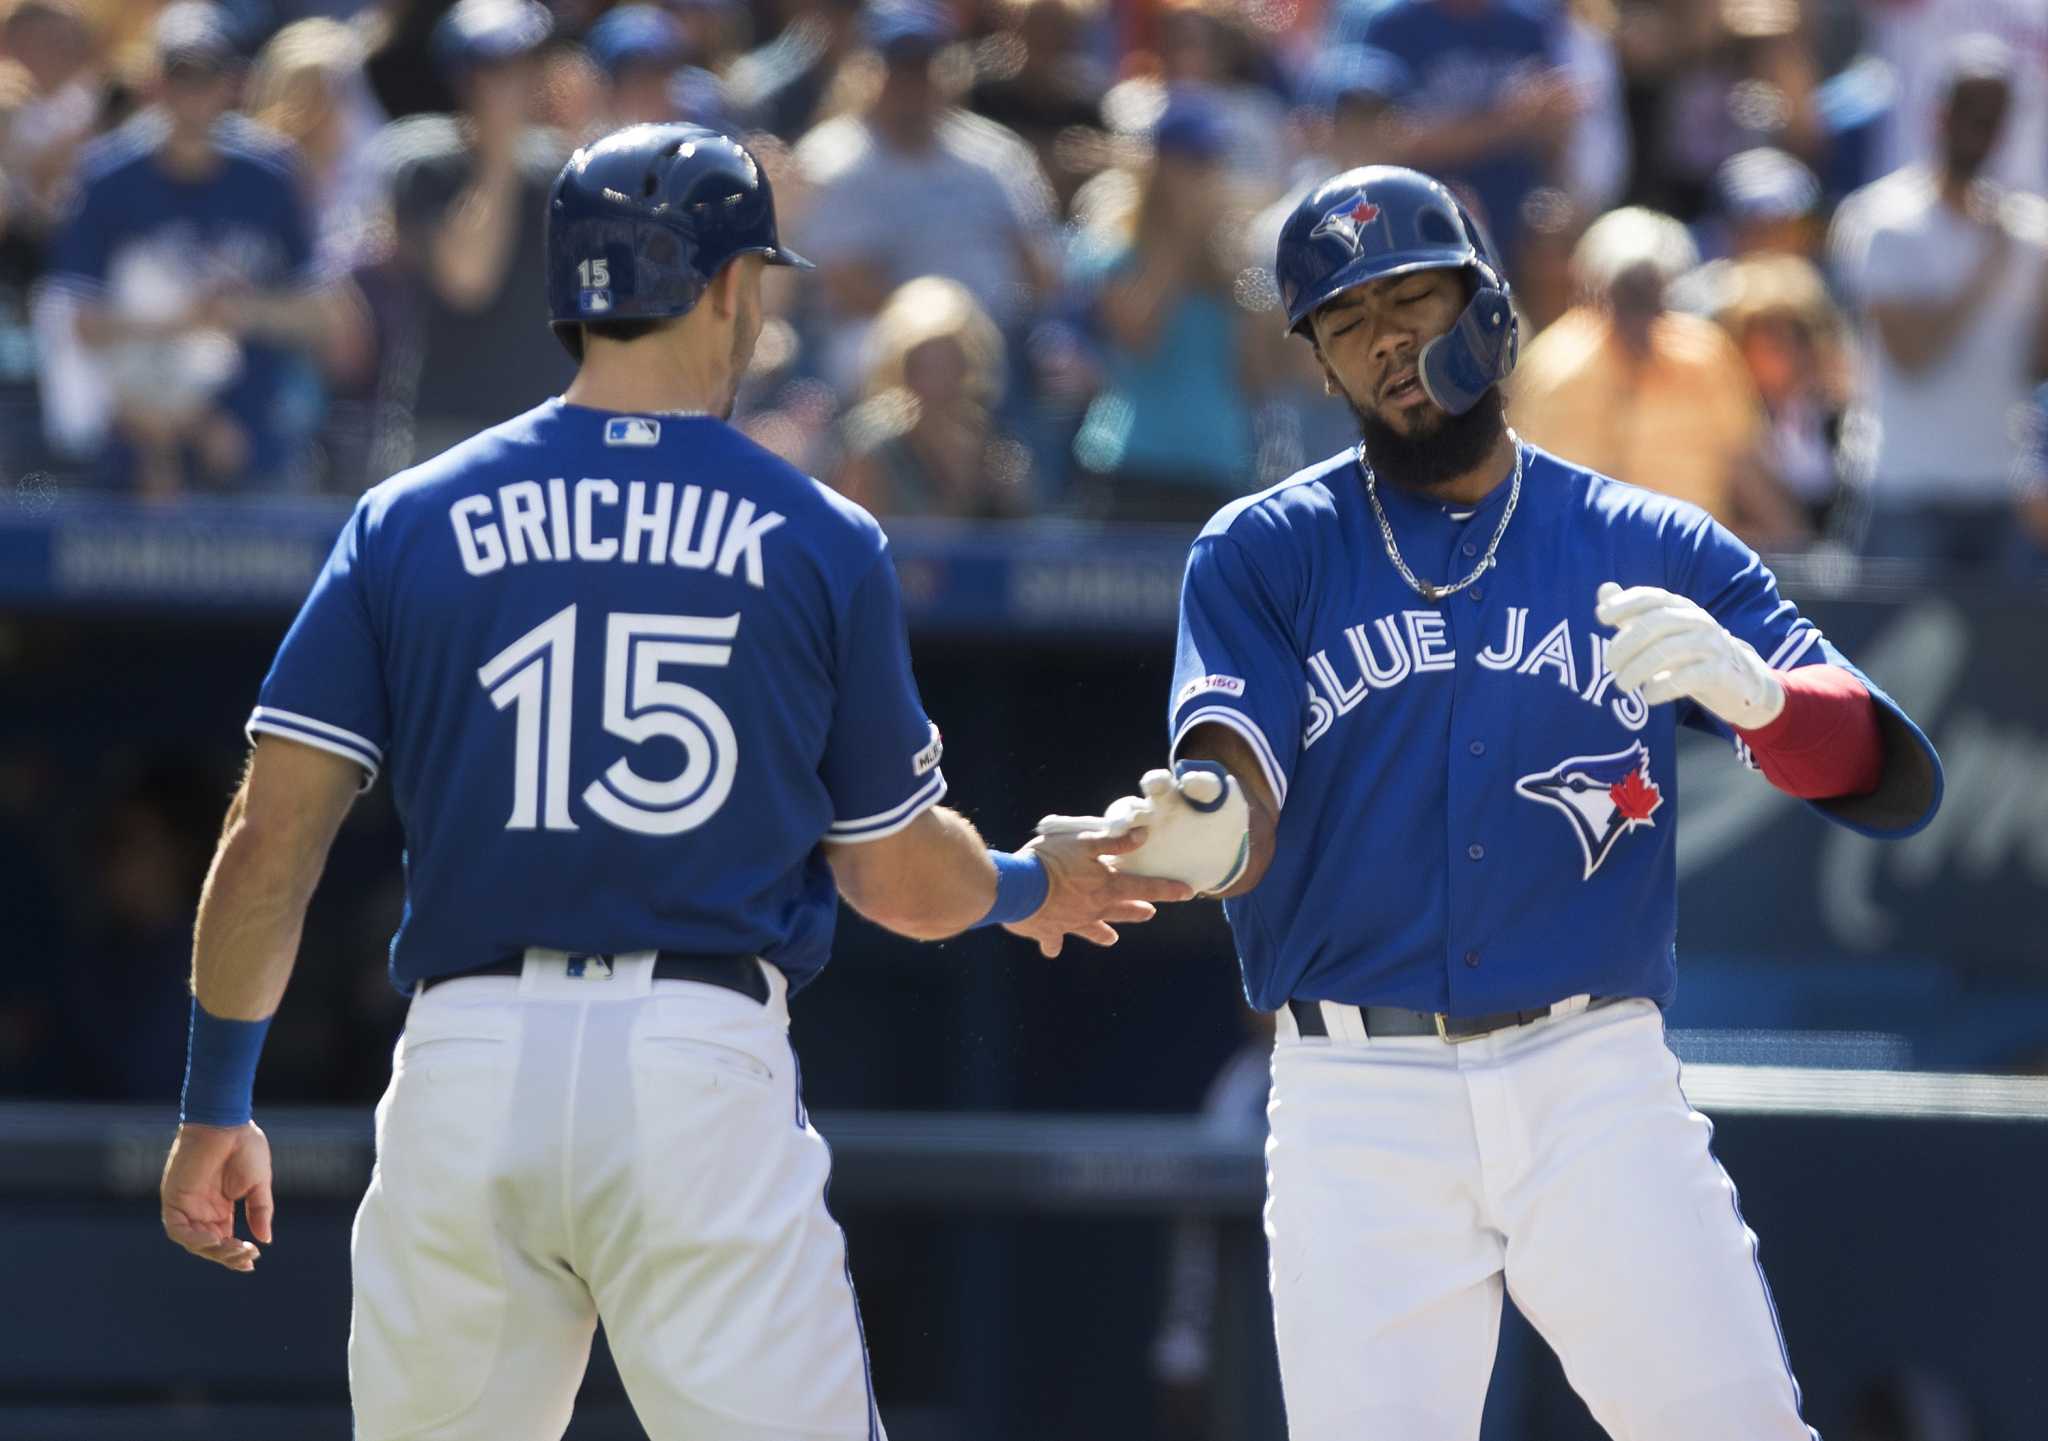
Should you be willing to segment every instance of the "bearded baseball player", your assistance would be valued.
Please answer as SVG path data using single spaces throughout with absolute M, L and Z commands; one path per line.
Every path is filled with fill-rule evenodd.
M 1193 546 L 1184 581 L 1170 730 L 1174 770 L 1153 772 L 1105 817 L 1047 821 L 1046 832 L 1144 825 L 1149 839 L 1117 863 L 1224 897 L 1252 1005 L 1276 1013 L 1266 1218 L 1274 1311 L 1290 1434 L 1297 1441 L 1467 1441 L 1477 1435 L 1505 1290 L 1556 1351 L 1571 1382 L 1612 1436 L 1667 1441 L 1789 1441 L 1810 1437 L 1751 1234 L 1709 1145 L 1710 1124 L 1687 1104 L 1660 1016 L 1674 992 L 1676 735 L 1681 724 L 1721 735 L 1770 783 L 1861 835 L 1904 837 L 1928 822 L 1942 792 L 1938 758 L 1912 721 L 1784 599 L 1759 557 L 1698 509 L 1578 468 L 1521 442 L 1504 424 L 1501 389 L 1516 356 L 1516 316 L 1479 231 L 1445 187 L 1414 171 L 1371 166 L 1337 175 L 1304 200 L 1282 230 L 1275 268 L 1288 320 L 1359 417 L 1362 443 L 1216 515 Z
M 939 741 L 912 682 L 894 567 L 875 520 L 726 425 L 760 325 L 763 267 L 806 265 L 779 242 L 768 179 L 738 142 L 694 125 L 625 129 L 574 154 L 554 186 L 548 220 L 547 285 L 555 332 L 581 365 L 568 391 L 367 493 L 277 654 L 248 727 L 254 749 L 200 904 L 187 1095 L 160 1191 L 166 1233 L 196 1255 L 247 1272 L 274 1234 L 271 1159 L 250 1107 L 258 1050 L 291 971 L 307 900 L 352 797 L 388 769 L 406 839 L 407 911 L 390 953 L 393 982 L 414 998 L 377 1119 L 377 1164 L 353 1234 L 354 1303 L 348 1362 L 358 1441 L 541 1441 L 562 1436 L 600 1316 L 637 1415 L 653 1441 L 880 1437 L 842 1235 L 825 1206 L 829 1154 L 803 1113 L 786 1003 L 826 963 L 838 897 L 892 930 L 925 939 L 1001 922 L 1056 955 L 1068 933 L 1104 944 L 1188 887 L 1118 873 L 1103 861 L 1142 837 L 1062 839 L 995 853 L 944 807 Z M 234 1231 L 240 1201 L 255 1244 Z

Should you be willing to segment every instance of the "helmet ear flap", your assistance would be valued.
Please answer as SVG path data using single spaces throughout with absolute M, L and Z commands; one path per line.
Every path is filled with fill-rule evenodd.
M 1423 347 L 1418 368 L 1419 379 L 1430 399 L 1450 414 L 1461 415 L 1472 409 L 1484 394 L 1512 373 L 1518 354 L 1518 324 L 1505 288 L 1494 283 L 1498 278 L 1489 267 L 1481 271 L 1481 284 L 1452 328 Z

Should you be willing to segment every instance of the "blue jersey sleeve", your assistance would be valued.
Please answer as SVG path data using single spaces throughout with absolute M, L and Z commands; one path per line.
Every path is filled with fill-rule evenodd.
M 362 553 L 366 509 L 359 505 L 340 536 L 273 662 L 246 728 L 252 742 L 263 734 L 275 734 L 352 759 L 365 769 L 364 789 L 375 782 L 389 740 L 390 722 L 387 686 Z
M 1184 578 L 1169 723 L 1172 752 L 1177 755 L 1183 739 L 1198 726 L 1215 722 L 1236 731 L 1249 744 L 1276 799 L 1284 806 L 1290 777 L 1301 749 L 1308 693 L 1287 608 L 1280 603 L 1263 573 L 1231 535 L 1218 533 L 1199 538 L 1192 549 Z
M 886 547 L 854 589 L 840 617 L 834 710 L 821 771 L 835 814 L 825 839 L 838 844 L 875 840 L 902 830 L 944 795 L 946 784 L 939 765 L 942 749 L 938 729 L 926 718 L 912 673 L 898 579 Z
M 1884 772 L 1877 789 L 1868 795 L 1809 802 L 1822 815 L 1861 834 L 1892 839 L 1917 832 L 1931 820 L 1939 804 L 1944 783 L 1939 758 L 1931 742 L 1897 702 L 1841 652 L 1780 593 L 1774 575 L 1753 550 L 1718 523 L 1703 517 L 1699 524 L 1679 533 L 1674 586 L 1708 611 L 1735 636 L 1748 642 L 1773 669 L 1788 671 L 1805 665 L 1830 664 L 1852 673 L 1867 687 L 1876 705 L 1885 755 Z M 1683 701 L 1684 723 L 1730 740 L 1745 765 L 1753 764 L 1739 733 L 1693 701 Z

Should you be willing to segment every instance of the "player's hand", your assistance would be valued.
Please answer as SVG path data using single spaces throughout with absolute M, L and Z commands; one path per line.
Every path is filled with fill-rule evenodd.
M 1183 881 L 1205 896 L 1227 891 L 1243 873 L 1250 855 L 1249 806 L 1238 782 L 1223 766 L 1210 761 L 1183 761 L 1170 770 L 1156 769 L 1142 776 L 1138 794 L 1120 798 L 1100 817 L 1046 816 L 1037 828 L 1040 835 L 1074 834 L 1095 830 L 1118 837 L 1142 826 L 1147 834 L 1144 844 L 1120 857 L 1117 868 L 1125 873 Z
M 1124 874 L 1108 861 L 1143 846 L 1146 832 L 1135 828 L 1115 836 L 1096 830 L 1064 835 L 1035 837 L 1020 853 L 1037 855 L 1047 871 L 1049 883 L 1046 901 L 1030 918 L 1003 927 L 1013 933 L 1036 942 L 1045 957 L 1058 957 L 1069 934 L 1105 947 L 1117 943 L 1116 924 L 1137 924 L 1156 914 L 1155 903 L 1191 900 L 1193 889 L 1180 882 Z
M 193 1254 L 236 1271 L 252 1271 L 260 1252 L 256 1245 L 235 1236 L 236 1203 L 244 1202 L 249 1231 L 259 1243 L 271 1244 L 274 1209 L 270 1147 L 263 1132 L 253 1121 L 235 1128 L 182 1124 L 170 1150 L 160 1188 L 162 1224 L 169 1238 Z
M 1689 697 L 1732 727 L 1750 731 L 1776 719 L 1785 702 L 1784 686 L 1749 643 L 1733 635 L 1700 606 L 1688 598 L 1651 586 L 1624 588 L 1609 581 L 1597 589 L 1596 619 L 1617 631 L 1606 652 L 1606 664 L 1622 689 L 1639 692 L 1648 705 Z

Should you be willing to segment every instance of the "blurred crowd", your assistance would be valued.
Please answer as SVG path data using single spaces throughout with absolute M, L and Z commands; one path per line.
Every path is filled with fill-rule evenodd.
M 0 18 L 0 468 L 161 498 L 197 492 L 349 494 L 561 389 L 570 365 L 542 323 L 541 248 L 546 184 L 573 145 L 627 123 L 681 117 L 744 134 L 772 173 L 789 242 L 821 263 L 818 276 L 779 284 L 737 420 L 754 438 L 884 515 L 1191 520 L 1356 439 L 1306 347 L 1284 341 L 1270 269 L 1280 219 L 1317 180 L 1359 163 L 1410 163 L 1452 183 L 1505 257 L 1525 322 L 1510 414 L 1524 436 L 1585 464 L 1698 502 L 1761 546 L 1825 544 L 2039 577 L 2048 551 L 2048 116 L 2048 10 L 2032 0 L 593 0 L 10 0 Z

